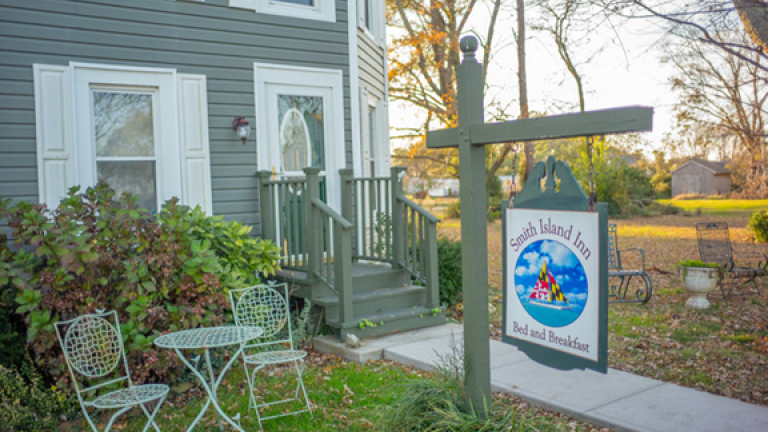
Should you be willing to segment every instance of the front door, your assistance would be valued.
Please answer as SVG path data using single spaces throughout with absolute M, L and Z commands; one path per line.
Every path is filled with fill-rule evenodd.
M 338 170 L 345 166 L 345 155 L 341 71 L 258 64 L 255 65 L 258 161 L 259 169 L 274 171 L 279 178 L 299 178 L 304 176 L 304 167 L 313 167 L 321 169 L 320 175 L 325 177 L 325 192 L 328 205 L 340 212 L 340 181 Z

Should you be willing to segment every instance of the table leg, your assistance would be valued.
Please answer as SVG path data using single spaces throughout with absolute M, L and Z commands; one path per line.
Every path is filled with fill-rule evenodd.
M 240 432 L 246 432 L 235 421 L 223 412 L 217 400 L 217 390 L 226 372 L 240 355 L 242 348 L 238 349 L 227 364 L 221 370 L 218 378 L 214 382 L 212 367 L 210 363 L 209 350 L 205 348 L 206 356 L 206 362 L 209 368 L 212 386 L 210 386 L 205 378 L 197 368 L 176 348 L 175 351 L 184 364 L 196 375 L 208 395 L 208 399 L 195 419 L 186 432 L 191 432 L 207 410 L 210 405 L 213 405 L 220 419 L 222 418 Z
M 211 362 L 210 353 L 209 349 L 205 349 L 205 355 L 210 382 L 214 392 L 215 393 L 218 387 L 215 379 Z M 219 430 L 223 430 L 223 426 L 221 421 L 221 417 L 217 412 L 217 419 L 219 427 Z

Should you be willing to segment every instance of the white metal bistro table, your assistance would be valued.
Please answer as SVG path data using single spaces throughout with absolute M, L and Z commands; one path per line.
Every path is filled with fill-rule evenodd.
M 259 327 L 222 326 L 218 327 L 184 330 L 159 336 L 155 341 L 155 345 L 162 348 L 174 349 L 181 360 L 197 377 L 208 394 L 208 399 L 192 424 L 188 427 L 187 432 L 191 432 L 207 410 L 212 404 L 219 416 L 228 422 L 238 431 L 245 432 L 238 423 L 226 414 L 221 408 L 217 399 L 217 390 L 224 376 L 235 360 L 239 358 L 242 351 L 242 343 L 258 337 L 263 333 L 263 329 Z M 210 349 L 230 346 L 235 345 L 239 348 L 236 352 L 220 371 L 218 377 L 214 374 L 210 356 Z M 197 366 L 199 362 L 199 356 L 191 361 L 180 350 L 192 350 L 199 349 L 204 350 L 206 364 L 209 382 L 205 378 Z

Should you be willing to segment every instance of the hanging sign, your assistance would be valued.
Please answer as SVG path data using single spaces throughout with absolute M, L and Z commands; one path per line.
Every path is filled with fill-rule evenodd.
M 507 251 L 505 264 L 508 291 L 505 335 L 594 361 L 598 360 L 598 332 L 599 264 L 598 213 L 542 210 L 508 210 L 506 214 L 507 232 L 505 247 Z
M 528 206 L 523 202 L 523 208 L 506 209 L 504 215 L 504 298 L 503 341 L 517 346 L 538 362 L 561 369 L 588 368 L 605 372 L 607 361 L 607 296 L 603 274 L 607 269 L 601 239 L 607 233 L 601 233 L 602 224 L 607 223 L 603 206 L 598 206 L 598 211 L 582 211 L 583 205 L 577 205 L 578 209 L 569 210 L 567 205 L 551 205 L 564 201 L 552 190 L 552 196 L 541 196 Z M 567 169 L 563 164 L 560 173 Z

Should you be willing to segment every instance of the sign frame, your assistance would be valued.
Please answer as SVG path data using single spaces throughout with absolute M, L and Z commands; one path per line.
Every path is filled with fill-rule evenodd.
M 607 262 L 608 230 L 607 226 L 608 218 L 607 203 L 596 203 L 594 212 L 590 212 L 588 199 L 579 186 L 567 164 L 562 161 L 556 161 L 551 155 L 546 162 L 539 162 L 534 168 L 528 180 L 514 201 L 514 209 L 547 210 L 598 213 L 598 270 L 597 335 L 597 361 L 529 341 L 507 335 L 507 326 L 509 317 L 508 302 L 508 295 L 517 295 L 514 287 L 509 287 L 507 282 L 509 270 L 506 265 L 508 257 L 507 236 L 507 212 L 513 209 L 506 207 L 502 219 L 503 257 L 504 268 L 503 273 L 503 289 L 502 342 L 516 346 L 533 360 L 541 364 L 560 370 L 581 369 L 588 369 L 607 374 L 608 332 L 608 275 Z M 558 191 L 555 176 L 560 180 Z M 541 183 L 545 178 L 546 182 L 542 191 Z

